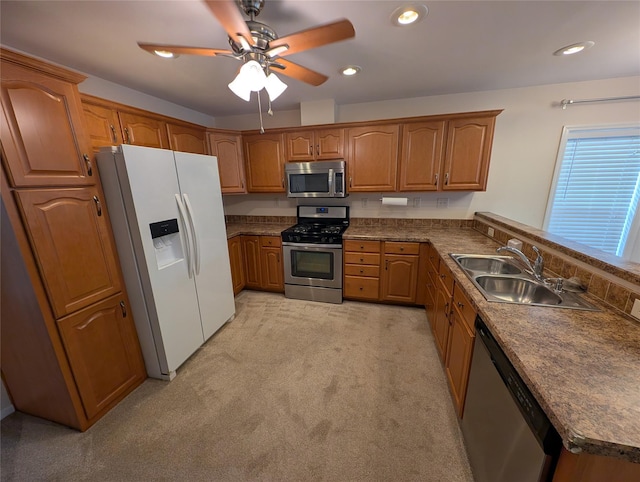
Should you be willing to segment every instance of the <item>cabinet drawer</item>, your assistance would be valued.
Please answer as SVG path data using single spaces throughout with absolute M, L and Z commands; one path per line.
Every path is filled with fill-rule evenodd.
M 432 266 L 435 272 L 438 272 L 439 268 L 439 261 L 440 259 L 438 254 L 436 250 L 433 246 L 433 245 L 429 243 L 427 253 L 427 257 L 429 262 Z
M 260 240 L 262 248 L 263 247 L 280 247 L 281 245 L 281 237 L 273 236 L 260 236 Z
M 344 274 L 353 276 L 374 277 L 379 277 L 379 266 L 375 265 L 354 265 L 346 264 L 344 267 Z
M 454 284 L 454 280 L 451 271 L 444 261 L 440 260 L 438 274 L 441 281 L 448 292 L 450 296 L 453 292 Z
M 345 264 L 355 264 L 376 265 L 380 265 L 380 254 L 374 253 L 361 253 L 345 252 L 344 254 Z
M 344 240 L 344 251 L 364 252 L 379 253 L 380 251 L 380 241 L 366 241 L 348 240 Z
M 379 291 L 379 278 L 370 278 L 351 276 L 344 276 L 344 286 L 343 288 L 344 296 L 348 298 L 359 298 L 377 300 Z
M 453 298 L 453 303 L 460 313 L 464 321 L 472 334 L 475 333 L 475 325 L 476 311 L 467 297 L 460 287 L 456 284 L 454 287 Z
M 384 251 L 387 254 L 397 254 L 418 255 L 420 246 L 419 243 L 409 242 L 385 242 Z

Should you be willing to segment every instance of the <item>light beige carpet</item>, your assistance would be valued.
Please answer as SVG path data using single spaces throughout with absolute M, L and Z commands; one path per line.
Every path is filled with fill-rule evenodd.
M 472 481 L 461 434 L 424 310 L 416 308 L 349 302 L 338 305 L 285 299 L 281 294 L 244 291 L 236 298 L 237 316 L 204 345 L 180 370 L 172 382 L 149 379 L 84 434 L 18 412 L 2 420 L 1 477 L 7 481 L 53 480 L 130 481 L 157 480 L 218 481 Z

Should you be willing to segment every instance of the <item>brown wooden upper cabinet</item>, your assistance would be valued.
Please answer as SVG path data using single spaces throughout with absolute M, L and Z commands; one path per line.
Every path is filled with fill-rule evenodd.
M 249 192 L 285 192 L 284 165 L 285 154 L 284 153 L 284 138 L 283 134 L 250 134 L 243 136 L 247 186 Z
M 141 146 L 168 149 L 170 146 L 165 122 L 158 119 L 128 112 L 119 112 L 119 118 L 123 136 L 124 143 Z
M 0 119 L 0 133 L 7 170 L 13 186 L 21 187 L 53 185 L 60 186 L 95 184 L 94 167 L 90 158 L 91 147 L 85 135 L 82 110 L 78 97 L 77 84 L 84 76 L 69 81 L 59 77 L 42 75 L 34 70 L 17 65 L 11 61 L 12 55 L 4 50 L 0 69 L 2 109 L 3 119 Z
M 397 191 L 397 174 L 399 143 L 399 134 L 400 128 L 399 124 L 385 124 L 387 125 L 366 126 L 347 129 L 347 159 L 349 182 L 349 192 L 382 192 Z
M 206 130 L 204 128 L 200 128 L 184 125 L 170 123 L 166 123 L 169 140 L 169 145 L 171 150 L 199 154 L 208 154 L 206 134 Z
M 94 104 L 83 100 L 82 104 L 83 106 L 85 121 L 88 129 L 93 151 L 98 152 L 101 147 L 123 144 L 123 140 L 117 110 L 107 105 Z
M 500 111 L 489 111 L 481 113 L 431 122 L 405 123 L 402 127 L 402 150 L 400 160 L 400 174 L 399 191 L 482 191 L 486 189 L 495 119 Z
M 246 193 L 244 162 L 242 151 L 242 139 L 241 134 L 213 132 L 208 132 L 209 151 L 212 155 L 217 157 L 221 189 L 223 194 L 236 193 Z
M 432 122 L 410 123 L 404 124 L 402 128 L 402 141 L 399 171 L 400 170 L 399 191 L 437 191 L 440 181 L 442 163 L 444 156 L 446 121 L 442 120 Z
M 290 132 L 286 133 L 286 145 L 287 161 L 307 161 L 344 159 L 345 130 L 341 128 L 336 129 L 323 129 L 315 130 Z
M 98 152 L 101 147 L 117 145 L 122 143 L 169 149 L 169 138 L 167 132 L 167 124 L 159 118 L 149 116 L 139 113 L 123 111 L 121 105 L 113 102 L 83 94 L 81 98 L 85 121 L 88 128 L 92 146 L 94 152 Z
M 448 121 L 446 151 L 443 168 L 443 176 L 441 183 L 441 190 L 469 190 L 484 191 L 486 188 L 495 121 L 497 112 L 477 117 L 454 119 Z
M 121 287 L 115 247 L 100 195 L 96 187 L 81 188 L 22 190 L 16 192 L 31 244 L 55 315 L 59 318 L 119 292 Z

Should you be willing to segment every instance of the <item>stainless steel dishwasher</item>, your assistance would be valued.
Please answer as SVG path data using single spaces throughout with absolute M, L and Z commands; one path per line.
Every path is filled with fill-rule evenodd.
M 462 425 L 462 429 L 471 466 L 476 482 L 538 482 L 550 480 L 557 460 L 561 445 L 560 437 L 531 393 L 527 388 L 480 317 L 476 321 L 476 336 Z

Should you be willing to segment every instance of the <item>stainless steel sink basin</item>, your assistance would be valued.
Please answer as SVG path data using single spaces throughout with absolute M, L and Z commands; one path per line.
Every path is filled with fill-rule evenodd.
M 505 256 L 484 256 L 459 255 L 454 258 L 461 267 L 466 270 L 491 274 L 521 274 L 523 270 L 511 263 L 512 258 Z
M 476 276 L 475 281 L 487 294 L 508 302 L 534 304 L 558 305 L 562 302 L 562 298 L 552 290 L 541 284 L 535 281 L 524 278 L 516 277 L 494 276 Z
M 521 267 L 519 261 L 509 256 L 465 254 L 450 254 L 451 258 L 460 266 L 466 275 L 480 291 L 489 302 L 496 302 L 509 303 L 599 311 L 579 295 L 571 292 L 557 291 L 544 283 L 534 278 L 530 272 Z

